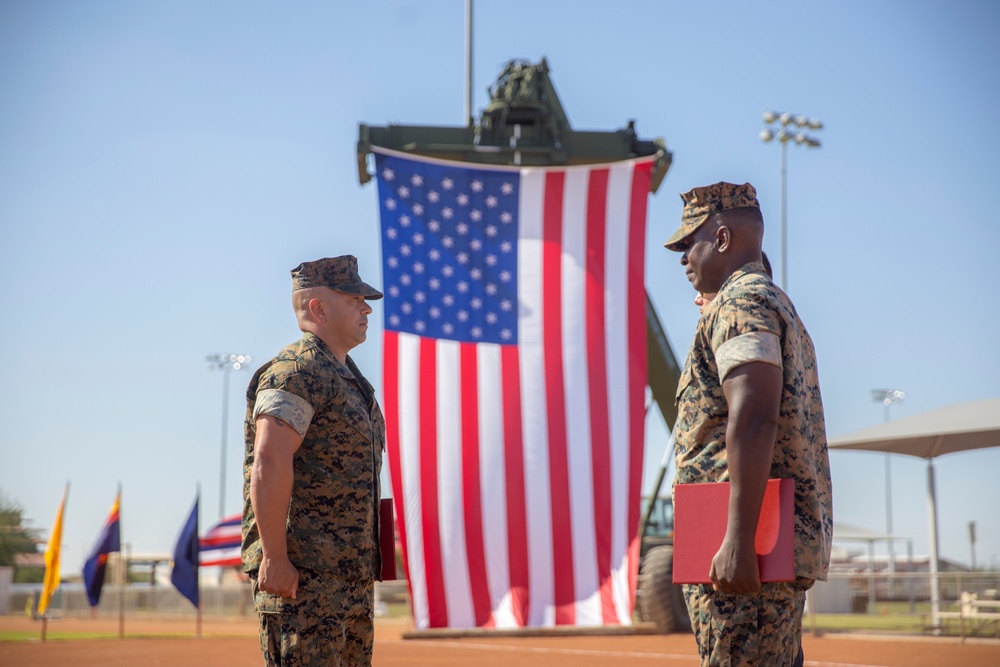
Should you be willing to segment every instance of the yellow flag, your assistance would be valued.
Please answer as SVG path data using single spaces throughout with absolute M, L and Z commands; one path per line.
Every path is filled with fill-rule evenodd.
M 67 482 L 44 556 L 46 567 L 43 585 L 38 605 L 38 615 L 44 615 L 48 608 L 51 597 L 59 585 L 60 577 L 60 558 L 61 540 L 65 505 L 68 494 L 69 485 Z

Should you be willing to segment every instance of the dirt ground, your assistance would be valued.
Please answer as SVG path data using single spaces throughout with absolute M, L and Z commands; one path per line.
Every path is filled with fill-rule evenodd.
M 0 617 L 0 632 L 28 631 L 37 638 L 21 642 L 0 642 L 0 666 L 7 667 L 136 667 L 141 666 L 232 667 L 262 664 L 256 637 L 256 621 L 254 617 L 203 621 L 201 638 L 195 637 L 195 619 L 126 619 L 125 639 L 117 639 L 118 619 L 77 619 L 51 620 L 48 625 L 49 641 L 39 642 L 41 623 L 20 617 Z M 374 665 L 378 667 L 512 667 L 531 667 L 554 665 L 561 667 L 651 666 L 668 667 L 694 667 L 698 664 L 693 637 L 686 635 L 577 636 L 567 637 L 499 637 L 486 634 L 460 639 L 403 639 L 402 634 L 411 630 L 409 622 L 397 619 L 377 620 Z M 845 635 L 803 638 L 807 665 L 814 667 L 930 667 L 960 665 L 1000 667 L 1000 641 L 912 637 Z M 112 639 L 56 639 L 62 633 L 104 633 Z

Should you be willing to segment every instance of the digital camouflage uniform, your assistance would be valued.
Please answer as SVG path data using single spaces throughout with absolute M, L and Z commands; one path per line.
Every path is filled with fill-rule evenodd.
M 381 569 L 378 535 L 379 477 L 384 446 L 384 421 L 372 388 L 348 355 L 345 365 L 336 359 L 323 341 L 311 333 L 307 333 L 257 370 L 248 387 L 245 429 L 244 492 L 242 558 L 244 569 L 250 576 L 255 610 L 261 615 L 261 648 L 267 665 L 370 665 L 373 647 L 374 583 Z M 286 526 L 287 557 L 299 571 L 299 586 L 294 600 L 263 593 L 256 584 L 263 554 L 249 493 L 256 435 L 255 419 L 262 414 L 274 415 L 295 428 L 304 440 L 292 459 L 294 476 Z M 296 287 L 309 280 L 296 277 Z
M 769 358 L 780 361 L 784 380 L 770 478 L 792 478 L 795 482 L 795 582 L 764 582 L 758 595 L 733 595 L 714 591 L 711 585 L 687 585 L 683 588 L 703 665 L 758 665 L 767 667 L 793 664 L 799 651 L 804 593 L 816 579 L 826 580 L 832 537 L 832 492 L 825 426 L 814 348 L 810 337 L 787 296 L 768 277 L 761 262 L 751 262 L 730 275 L 700 319 L 677 391 L 678 407 L 675 484 L 729 481 L 725 436 L 728 422 L 728 409 L 720 378 L 720 360 L 723 376 L 741 363 Z M 746 206 L 746 190 L 724 202 L 717 210 Z M 747 188 L 755 206 L 755 193 L 749 184 L 732 188 Z M 759 349 L 773 343 L 774 350 Z M 729 342 L 722 355 L 716 354 Z

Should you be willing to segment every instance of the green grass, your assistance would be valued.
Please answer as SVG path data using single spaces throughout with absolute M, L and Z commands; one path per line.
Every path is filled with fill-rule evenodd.
M 877 602 L 875 614 L 862 613 L 856 614 L 816 614 L 816 630 L 831 632 L 897 632 L 911 634 L 930 634 L 931 618 L 931 606 L 929 602 L 917 603 L 911 612 L 909 602 Z M 996 636 L 997 625 L 987 622 L 976 623 L 965 621 L 965 636 Z M 962 632 L 960 621 L 956 619 L 942 619 L 942 634 L 949 636 L 960 636 Z M 803 620 L 803 629 L 808 632 L 812 630 L 813 624 L 807 613 Z
M 380 618 L 396 618 L 407 617 L 411 616 L 408 602 L 389 602 L 385 604 L 385 614 Z
M 817 614 L 816 625 L 818 629 L 835 632 L 844 631 L 895 631 L 915 633 L 921 633 L 924 627 L 929 621 L 929 617 L 902 615 L 841 614 Z M 812 627 L 812 621 L 807 615 L 803 621 L 803 627 L 809 631 Z

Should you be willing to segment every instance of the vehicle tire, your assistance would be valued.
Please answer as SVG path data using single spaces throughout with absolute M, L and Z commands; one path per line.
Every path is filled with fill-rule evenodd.
M 654 623 L 660 633 L 689 632 L 691 628 L 690 619 L 680 586 L 672 584 L 672 567 L 673 553 L 672 546 L 659 546 L 650 550 L 642 560 L 638 577 L 638 586 L 639 590 L 637 604 L 640 620 Z

